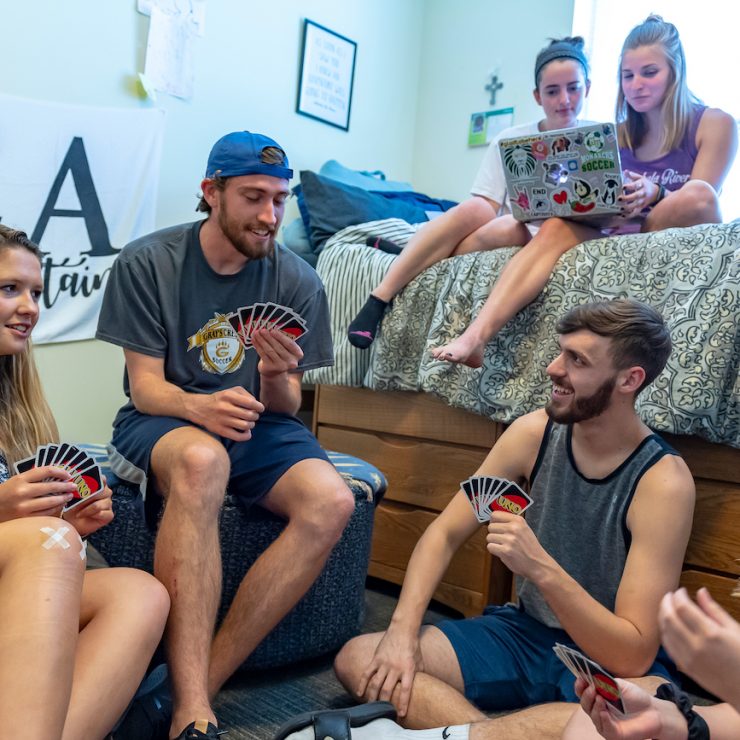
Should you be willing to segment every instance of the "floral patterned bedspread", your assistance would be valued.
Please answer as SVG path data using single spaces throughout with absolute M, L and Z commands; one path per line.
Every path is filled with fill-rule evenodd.
M 551 386 L 544 370 L 559 350 L 554 327 L 559 316 L 577 303 L 627 296 L 650 303 L 662 312 L 671 331 L 674 349 L 665 371 L 637 399 L 637 409 L 644 420 L 655 430 L 698 436 L 740 448 L 740 220 L 729 223 L 606 238 L 587 242 L 563 255 L 545 290 L 488 344 L 483 367 L 475 370 L 434 360 L 428 351 L 460 334 L 480 308 L 513 248 L 454 257 L 428 268 L 398 296 L 382 322 L 381 333 L 370 351 L 362 352 L 351 347 L 346 340 L 346 326 L 394 258 L 364 246 L 365 237 L 383 225 L 393 228 L 396 241 L 405 242 L 415 230 L 401 223 L 376 222 L 346 229 L 332 237 L 316 266 L 328 289 L 337 365 L 307 373 L 308 382 L 363 386 L 378 390 L 419 390 L 431 393 L 451 404 L 506 423 L 547 403 Z

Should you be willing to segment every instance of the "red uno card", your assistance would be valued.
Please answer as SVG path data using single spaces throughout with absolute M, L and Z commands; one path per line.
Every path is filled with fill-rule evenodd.
M 491 511 L 506 511 L 518 515 L 522 514 L 532 503 L 533 499 L 515 483 L 511 482 L 490 505 Z
M 77 489 L 74 498 L 64 507 L 63 512 L 66 512 L 100 494 L 104 489 L 102 473 L 98 465 L 89 466 L 84 472 L 74 472 L 70 470 Z
M 621 693 L 615 678 L 593 661 L 584 656 L 583 658 L 588 668 L 595 690 L 605 701 L 608 707 L 623 717 L 626 712 L 621 697 Z

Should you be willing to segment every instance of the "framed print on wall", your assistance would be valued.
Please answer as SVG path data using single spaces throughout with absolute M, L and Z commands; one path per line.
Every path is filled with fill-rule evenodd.
M 303 49 L 296 110 L 299 114 L 307 116 L 347 131 L 349 126 L 357 43 L 305 18 L 304 22 Z

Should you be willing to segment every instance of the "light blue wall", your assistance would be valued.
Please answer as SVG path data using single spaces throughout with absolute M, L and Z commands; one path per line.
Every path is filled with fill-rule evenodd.
M 272 133 L 288 151 L 294 169 L 315 169 L 332 157 L 353 168 L 383 169 L 391 178 L 412 181 L 417 189 L 459 199 L 467 193 L 483 149 L 467 150 L 466 135 L 470 113 L 488 108 L 484 88 L 489 70 L 497 63 L 505 83 L 499 102 L 515 106 L 522 121 L 536 114 L 530 93 L 532 58 L 547 36 L 569 33 L 573 0 L 532 0 L 525 6 L 489 0 L 285 0 L 275 3 L 246 0 L 208 0 L 205 36 L 197 41 L 195 97 L 187 102 L 160 94 L 157 102 L 167 113 L 157 212 L 158 227 L 194 219 L 194 206 L 208 151 L 214 140 L 227 131 L 244 128 Z M 142 70 L 149 19 L 136 13 L 136 0 L 69 0 L 62 2 L 27 0 L 22 3 L 3 2 L 3 74 L 0 78 L 0 92 L 35 99 L 101 106 L 146 107 L 154 104 L 140 96 L 135 75 Z M 37 358 L 47 393 L 66 439 L 108 440 L 112 418 L 121 401 L 122 353 L 116 348 L 95 341 L 38 347 Z M 294 113 L 303 18 L 308 18 L 358 42 L 358 51 L 350 127 L 348 133 Z
M 402 179 L 411 180 L 418 80 L 421 52 L 422 0 L 375 0 L 349 3 L 338 0 L 282 0 L 278 3 L 249 0 L 208 0 L 205 36 L 197 41 L 195 96 L 188 102 L 160 94 L 156 103 L 167 112 L 157 212 L 158 227 L 193 219 L 197 195 L 210 145 L 223 133 L 244 128 L 272 133 L 288 151 L 294 169 L 317 169 L 326 160 L 333 157 L 354 168 L 380 168 Z M 38 0 L 26 0 L 22 3 L 3 3 L 3 73 L 0 77 L 0 92 L 35 99 L 100 106 L 143 107 L 154 105 L 139 94 L 135 75 L 142 70 L 149 20 L 136 12 L 136 0 L 70 0 L 60 3 Z M 89 341 L 38 347 L 36 354 L 43 382 L 65 439 L 108 440 L 111 421 L 123 399 L 121 384 L 123 366 L 121 350 L 103 343 Z M 358 42 L 358 50 L 350 128 L 348 133 L 294 113 L 297 87 L 303 18 L 308 18 Z
M 495 69 L 504 86 L 497 94 L 496 108 L 515 107 L 514 124 L 541 117 L 541 110 L 532 97 L 534 58 L 549 38 L 570 35 L 573 18 L 573 0 L 541 1 L 522 3 L 495 1 L 483 2 L 452 2 L 448 0 L 426 0 L 417 118 L 417 132 L 414 151 L 414 184 L 425 192 L 458 200 L 467 197 L 485 148 L 467 147 L 467 134 L 471 113 L 490 110 L 489 93 L 484 89 Z

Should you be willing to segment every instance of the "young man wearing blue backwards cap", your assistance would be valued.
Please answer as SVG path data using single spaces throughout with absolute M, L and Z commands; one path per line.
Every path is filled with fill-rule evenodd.
M 354 509 L 353 497 L 315 439 L 294 416 L 300 407 L 302 371 L 334 362 L 326 298 L 319 278 L 306 263 L 275 242 L 292 176 L 285 153 L 272 138 L 244 131 L 228 134 L 216 142 L 210 154 L 198 209 L 209 213 L 205 220 L 168 228 L 134 241 L 123 249 L 110 274 L 96 337 L 123 347 L 126 363 L 124 390 L 130 399 L 115 418 L 111 462 L 116 475 L 139 485 L 143 495 L 161 495 L 167 500 L 157 536 L 154 571 L 170 592 L 172 606 L 166 636 L 174 702 L 170 738 L 216 738 L 217 724 L 210 702 L 225 681 L 300 598 L 316 579 Z M 226 488 L 248 505 L 256 503 L 288 520 L 284 532 L 261 556 L 246 575 L 219 630 L 213 635 L 221 585 L 218 518 Z M 290 307 L 304 319 L 309 332 L 299 342 L 275 329 L 256 329 L 247 348 L 228 319 L 240 308 L 261 302 Z

